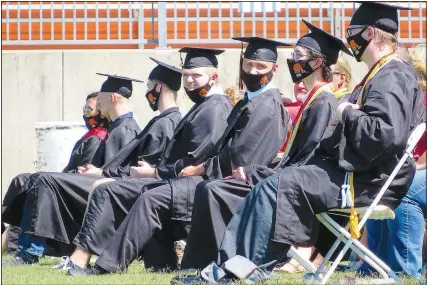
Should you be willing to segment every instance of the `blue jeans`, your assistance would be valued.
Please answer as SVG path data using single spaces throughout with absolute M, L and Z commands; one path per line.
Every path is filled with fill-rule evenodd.
M 18 239 L 18 255 L 26 255 L 32 257 L 36 256 L 38 257 L 42 257 L 45 249 L 46 239 L 41 237 L 40 237 L 26 233 L 21 232 Z M 22 224 L 30 222 L 30 218 L 28 214 L 27 206 L 25 205 L 23 214 L 21 222 L 21 226 Z
M 386 221 L 374 220 L 369 220 L 366 224 L 368 248 L 387 264 L 397 273 L 402 273 L 417 278 L 421 278 L 422 262 L 422 252 L 424 232 L 424 219 L 426 215 L 426 170 L 421 170 L 416 172 L 414 179 L 407 194 L 402 200 L 401 204 L 395 209 L 395 219 Z M 360 272 L 366 273 L 373 270 L 365 261 L 359 269 Z

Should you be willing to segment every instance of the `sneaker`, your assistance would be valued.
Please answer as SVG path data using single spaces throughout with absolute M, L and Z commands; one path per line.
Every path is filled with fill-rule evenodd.
M 52 268 L 58 270 L 67 270 L 75 268 L 78 269 L 83 269 L 83 268 L 79 266 L 72 262 L 72 260 L 67 256 L 63 256 L 61 262 L 53 266 Z
M 201 276 L 176 276 L 171 280 L 170 284 L 173 285 L 179 285 L 192 284 L 196 285 L 207 284 L 212 284 L 203 279 Z M 219 280 L 218 280 L 216 284 L 222 284 L 233 285 L 235 284 L 232 278 L 223 278 Z
M 16 254 L 12 259 L 2 261 L 2 266 L 15 266 L 30 265 L 37 264 L 39 260 L 39 257 L 37 256 L 26 254 L 28 255 L 20 255 Z
M 72 276 L 79 276 L 98 275 L 102 275 L 111 273 L 107 271 L 101 267 L 97 265 L 93 265 L 95 266 L 89 266 L 89 267 L 84 269 L 82 268 L 73 268 L 68 270 L 67 275 Z

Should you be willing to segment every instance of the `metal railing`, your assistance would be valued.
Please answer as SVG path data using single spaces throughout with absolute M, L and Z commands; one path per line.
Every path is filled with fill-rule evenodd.
M 141 48 L 146 44 L 155 44 L 159 48 L 166 48 L 171 45 L 198 44 L 228 45 L 236 42 L 230 38 L 245 36 L 261 36 L 294 44 L 307 30 L 301 20 L 306 19 L 340 38 L 345 39 L 345 27 L 349 24 L 352 14 L 359 4 L 348 2 L 150 2 L 54 2 L 48 4 L 37 2 L 2 2 L 2 42 L 3 46 L 18 45 L 86 45 L 90 44 L 103 45 L 133 44 Z M 426 39 L 426 2 L 418 2 L 392 3 L 412 7 L 412 11 L 407 12 L 399 18 L 406 30 L 400 29 L 398 36 L 402 43 L 424 43 Z
M 30 2 L 23 4 L 19 2 L 2 2 L 2 45 L 87 45 L 94 44 L 101 45 L 106 44 L 110 45 L 119 44 L 137 44 L 139 48 L 144 48 L 145 43 L 158 43 L 151 34 L 151 39 L 147 39 L 144 30 L 144 23 L 153 22 L 154 17 L 144 17 L 144 11 L 154 10 L 154 3 L 131 2 L 112 4 L 108 2 L 52 2 L 48 4 Z M 118 31 L 112 31 L 113 25 Z M 121 30 L 125 25 L 126 31 Z

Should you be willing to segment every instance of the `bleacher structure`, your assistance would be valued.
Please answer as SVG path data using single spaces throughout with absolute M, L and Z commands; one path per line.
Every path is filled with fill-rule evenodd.
M 294 43 L 307 31 L 301 20 L 303 18 L 341 38 L 345 39 L 345 29 L 348 25 L 352 15 L 359 4 L 350 2 L 142 2 L 2 2 L 2 49 L 76 49 L 99 48 L 129 49 L 146 48 L 175 48 L 190 44 L 217 47 L 235 47 L 240 46 L 230 39 L 234 36 L 259 36 Z M 409 46 L 426 42 L 426 3 L 422 1 L 394 3 L 411 7 L 412 11 L 399 11 L 401 24 L 398 37 L 401 42 Z

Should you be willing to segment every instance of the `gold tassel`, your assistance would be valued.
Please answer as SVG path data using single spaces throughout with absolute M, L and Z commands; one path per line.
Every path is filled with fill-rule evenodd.
M 350 209 L 350 231 L 352 238 L 360 239 L 360 233 L 358 229 L 359 225 L 358 213 L 355 211 L 354 202 L 354 196 L 355 192 L 354 187 L 354 173 L 350 172 L 349 182 L 352 199 L 352 204 L 353 204 Z
M 244 54 L 243 49 L 243 43 L 241 43 L 241 53 L 240 55 L 239 78 L 238 86 L 239 90 L 243 90 L 244 86 L 243 80 L 242 78 L 242 74 L 243 70 L 242 70 Z
M 181 69 L 184 67 L 183 57 L 182 59 L 182 54 L 180 51 L 180 57 L 181 65 L 180 63 Z

